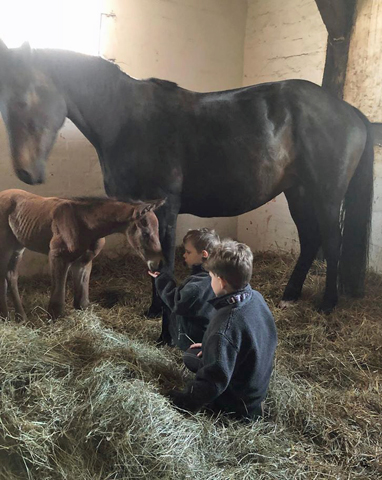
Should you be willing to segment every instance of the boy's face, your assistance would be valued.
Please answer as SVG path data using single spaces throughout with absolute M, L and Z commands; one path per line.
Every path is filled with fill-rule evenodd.
M 190 241 L 187 241 L 184 245 L 185 252 L 183 256 L 184 259 L 187 266 L 192 267 L 192 266 L 202 264 L 204 258 L 207 258 L 208 254 L 205 250 L 199 253 Z
M 210 272 L 209 273 L 209 274 L 211 278 L 211 286 L 216 296 L 220 296 L 226 294 L 227 292 L 226 287 L 227 285 L 224 279 L 215 275 L 214 273 Z

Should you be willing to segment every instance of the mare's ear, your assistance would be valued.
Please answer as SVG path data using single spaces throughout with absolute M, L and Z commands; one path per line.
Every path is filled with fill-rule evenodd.
M 6 74 L 8 70 L 9 60 L 9 49 L 5 44 L 0 38 L 0 84 L 4 82 L 6 79 Z
M 134 206 L 133 218 L 138 219 L 146 214 L 150 211 L 154 211 L 165 203 L 166 199 L 160 199 L 152 201 L 144 202 L 143 202 Z
M 4 56 L 8 55 L 9 51 L 8 47 L 6 45 L 2 39 L 0 39 L 0 58 L 1 60 Z
M 80 239 L 80 224 L 78 216 L 76 214 L 74 205 L 69 202 L 65 202 L 57 207 L 53 214 L 52 230 L 55 235 L 60 235 L 69 251 L 70 252 L 74 252 L 78 248 Z
M 31 62 L 32 52 L 30 45 L 28 42 L 24 42 L 21 46 L 19 50 L 20 50 L 20 54 L 23 61 L 28 64 Z

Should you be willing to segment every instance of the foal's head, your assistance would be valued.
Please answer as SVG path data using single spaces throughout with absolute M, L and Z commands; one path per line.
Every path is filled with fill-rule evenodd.
M 24 44 L 21 48 L 9 49 L 0 39 L 0 110 L 8 132 L 14 169 L 19 179 L 28 184 L 36 184 L 43 183 L 45 178 L 45 162 L 56 138 L 57 133 L 64 121 L 67 113 L 66 102 L 53 83 L 46 75 L 36 69 L 33 60 L 33 52 L 28 44 Z
M 157 208 L 164 204 L 163 200 L 153 202 L 141 202 L 135 206 L 132 217 L 132 221 L 129 225 L 126 232 L 128 240 L 131 245 L 147 263 L 151 270 L 155 270 L 159 268 L 159 264 L 163 259 L 162 249 L 159 237 L 159 223 L 154 211 Z

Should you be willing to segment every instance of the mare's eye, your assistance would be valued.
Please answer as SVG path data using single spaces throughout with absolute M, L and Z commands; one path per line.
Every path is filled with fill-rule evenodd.
M 18 100 L 14 102 L 14 107 L 19 110 L 23 110 L 27 108 L 28 105 L 27 102 L 20 100 Z

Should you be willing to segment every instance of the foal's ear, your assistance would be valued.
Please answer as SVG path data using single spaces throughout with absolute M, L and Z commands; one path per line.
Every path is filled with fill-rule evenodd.
M 134 208 L 133 217 L 134 219 L 138 219 L 146 214 L 150 211 L 154 211 L 165 203 L 166 199 L 160 199 L 153 201 L 143 202 L 137 205 L 136 204 Z

